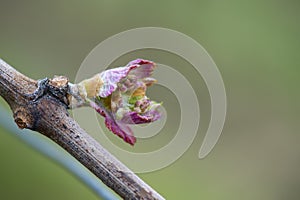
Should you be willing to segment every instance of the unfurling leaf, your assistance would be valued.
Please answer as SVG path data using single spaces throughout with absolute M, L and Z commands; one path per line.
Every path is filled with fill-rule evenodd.
M 160 110 L 161 104 L 150 100 L 146 95 L 146 89 L 157 81 L 150 77 L 155 67 L 154 63 L 150 61 L 141 59 L 137 59 L 128 63 L 126 66 L 107 70 L 101 73 L 97 74 L 92 78 L 84 80 L 78 84 L 70 85 L 70 93 L 73 97 L 70 101 L 72 107 L 77 107 L 85 105 L 88 105 L 95 109 L 99 114 L 105 118 L 105 124 L 108 129 L 120 137 L 126 142 L 132 145 L 137 141 L 129 125 L 137 124 L 150 123 L 161 118 L 161 114 Z

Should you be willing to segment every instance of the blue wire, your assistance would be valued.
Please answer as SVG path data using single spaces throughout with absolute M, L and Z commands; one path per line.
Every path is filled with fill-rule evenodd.
M 33 148 L 39 151 L 39 152 L 65 167 L 65 168 L 71 172 L 86 184 L 90 188 L 101 198 L 105 200 L 117 200 L 118 198 L 110 191 L 108 187 L 104 184 L 74 158 L 57 145 L 54 143 L 50 143 L 47 138 L 29 130 L 20 130 L 17 126 L 9 116 L 8 112 L 0 105 L 0 113 L 5 117 L 1 117 L 0 123 L 1 127 L 3 127 L 12 134 L 15 135 L 26 143 Z

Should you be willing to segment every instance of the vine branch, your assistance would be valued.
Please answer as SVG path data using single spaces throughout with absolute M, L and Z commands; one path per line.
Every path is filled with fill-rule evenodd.
M 63 148 L 68 152 L 113 190 L 124 199 L 155 199 L 160 200 L 165 198 L 160 195 L 107 151 L 77 124 L 75 120 L 69 116 L 67 109 L 66 102 L 68 98 L 64 92 L 67 88 L 68 83 L 67 79 L 57 79 L 50 82 L 51 90 L 39 90 L 38 86 L 40 82 L 29 78 L 17 71 L 7 63 L 0 59 L 0 94 L 9 105 L 13 113 L 14 119 L 19 128 L 23 129 L 26 128 L 41 133 L 52 140 Z

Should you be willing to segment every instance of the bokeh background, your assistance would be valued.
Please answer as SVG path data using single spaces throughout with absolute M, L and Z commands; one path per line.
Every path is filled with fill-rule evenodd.
M 195 39 L 206 49 L 218 66 L 224 80 L 228 101 L 228 109 L 226 123 L 220 139 L 211 154 L 203 160 L 198 160 L 198 152 L 206 130 L 210 115 L 210 101 L 206 87 L 200 76 L 196 78 L 190 65 L 180 57 L 162 51 L 148 50 L 134 52 L 122 56 L 112 64 L 124 64 L 132 58 L 141 57 L 149 59 L 175 67 L 190 80 L 197 93 L 201 108 L 201 127 L 192 145 L 184 155 L 173 164 L 161 170 L 138 175 L 168 199 L 205 199 L 216 200 L 231 199 L 296 200 L 300 198 L 300 136 L 299 131 L 300 107 L 299 103 L 300 97 L 299 89 L 300 79 L 299 57 L 300 47 L 300 3 L 294 0 L 238 1 L 231 0 L 221 1 L 102 1 L 98 0 L 78 1 L 71 0 L 31 1 L 0 0 L 0 57 L 31 78 L 38 79 L 59 74 L 65 75 L 74 80 L 79 66 L 88 53 L 99 43 L 108 37 L 131 28 L 150 26 L 170 28 L 184 33 Z M 96 195 L 79 180 L 58 164 L 45 157 L 0 127 L 0 199 L 97 199 Z M 169 119 L 163 134 L 153 138 L 153 142 L 141 141 L 132 151 L 148 151 L 161 146 L 173 137 L 175 125 L 179 123 L 176 117 Z M 170 111 L 178 109 L 178 104 L 167 91 L 159 97 L 154 94 L 160 87 L 155 88 L 149 94 L 158 100 L 162 99 Z M 116 143 L 130 149 L 112 134 L 108 136 Z M 1 118 L 12 118 L 12 116 L 0 113 Z M 0 103 L 7 107 L 6 103 L 1 98 Z

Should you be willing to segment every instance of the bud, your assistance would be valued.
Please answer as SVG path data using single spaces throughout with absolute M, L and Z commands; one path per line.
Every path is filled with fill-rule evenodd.
M 155 67 L 154 63 L 150 61 L 141 59 L 137 59 L 128 63 L 126 66 L 107 70 L 101 73 L 97 74 L 92 78 L 84 80 L 78 84 L 70 84 L 70 94 L 74 97 L 70 101 L 72 107 L 77 107 L 85 105 L 88 105 L 95 109 L 101 116 L 105 117 L 105 124 L 108 129 L 120 137 L 126 142 L 132 145 L 137 141 L 129 125 L 137 124 L 150 123 L 155 121 L 161 118 L 161 114 L 160 110 L 161 104 L 150 100 L 146 95 L 146 89 L 157 81 L 150 77 L 152 74 Z

